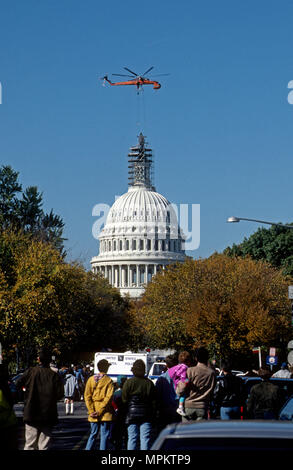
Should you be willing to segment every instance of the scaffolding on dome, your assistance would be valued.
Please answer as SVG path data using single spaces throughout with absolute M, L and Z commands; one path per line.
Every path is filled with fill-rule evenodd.
M 152 149 L 146 147 L 146 142 L 145 137 L 141 132 L 138 138 L 138 145 L 130 148 L 130 151 L 128 155 L 128 176 L 129 186 L 140 186 L 145 187 L 150 190 L 155 191 L 153 184 L 153 156 Z

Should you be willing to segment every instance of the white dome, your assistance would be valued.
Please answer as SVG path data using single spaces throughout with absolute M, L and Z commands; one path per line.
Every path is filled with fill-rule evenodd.
M 147 283 L 151 281 L 153 275 L 170 264 L 185 261 L 183 238 L 178 222 L 176 209 L 165 197 L 155 191 L 151 178 L 151 167 L 152 161 L 151 150 L 146 148 L 144 138 L 140 135 L 139 146 L 132 148 L 129 157 L 129 176 L 130 186 L 128 192 L 119 197 L 114 203 L 109 211 L 104 227 L 98 236 L 100 244 L 98 256 L 93 257 L 91 261 L 94 272 L 100 272 L 114 286 L 118 288 L 123 295 L 128 294 L 132 297 L 138 297 L 142 294 Z
M 106 225 L 114 223 L 115 224 L 128 221 L 136 221 L 155 222 L 165 220 L 170 211 L 174 212 L 174 210 L 167 199 L 157 192 L 148 190 L 144 187 L 139 188 L 135 187 L 131 187 L 128 191 L 117 199 L 110 210 L 107 218 Z

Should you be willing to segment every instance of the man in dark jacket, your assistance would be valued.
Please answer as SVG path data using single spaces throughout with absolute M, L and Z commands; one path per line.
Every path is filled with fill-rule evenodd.
M 160 376 L 157 380 L 155 385 L 157 398 L 158 418 L 157 428 L 158 432 L 165 428 L 169 424 L 181 421 L 181 417 L 176 411 L 178 407 L 179 403 L 179 398 L 176 394 L 174 383 L 169 374 L 168 369 L 174 367 L 177 363 L 174 356 L 170 355 L 165 358 L 167 370 L 163 373 Z
M 138 442 L 140 437 L 140 450 L 150 450 L 152 433 L 152 427 L 155 417 L 156 408 L 155 387 L 152 381 L 145 376 L 145 365 L 143 361 L 139 359 L 133 363 L 132 371 L 134 375 L 134 377 L 126 381 L 122 390 L 122 399 L 123 403 L 127 404 L 127 409 L 126 422 L 128 433 L 128 437 L 127 450 L 136 450 L 138 446 Z
M 256 419 L 277 419 L 279 410 L 281 405 L 280 394 L 280 390 L 278 386 L 273 384 L 269 380 L 271 376 L 271 372 L 267 369 L 259 369 L 259 375 L 262 380 L 262 382 L 252 387 L 250 393 L 247 403 L 247 409 L 248 415 L 253 417 Z
M 60 376 L 50 368 L 50 355 L 46 350 L 41 350 L 37 358 L 39 364 L 26 370 L 16 383 L 17 387 L 25 387 L 24 409 L 23 418 L 25 425 L 25 445 L 24 450 L 49 450 L 53 427 L 57 422 L 58 417 L 57 410 L 57 401 L 63 397 L 64 393 L 64 387 L 63 382 Z
M 223 375 L 219 379 L 215 388 L 214 393 L 214 402 L 216 406 L 220 407 L 220 416 L 222 420 L 239 419 L 240 417 L 240 409 L 243 404 L 245 399 L 244 394 L 244 384 L 242 379 L 232 374 L 230 363 L 226 362 L 222 364 L 222 369 Z

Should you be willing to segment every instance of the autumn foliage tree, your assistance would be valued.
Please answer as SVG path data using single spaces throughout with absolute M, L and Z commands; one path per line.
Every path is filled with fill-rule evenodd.
M 73 352 L 97 350 L 104 346 L 115 348 L 118 343 L 122 345 L 126 341 L 125 316 L 127 301 L 123 300 L 117 290 L 112 288 L 105 279 L 86 271 L 79 263 L 65 263 L 59 251 L 49 243 L 36 240 L 32 234 L 12 231 L 3 231 L 0 236 L 0 271 L 0 339 L 6 355 L 12 355 L 16 346 L 27 364 L 33 356 L 37 347 L 45 345 L 51 348 L 55 353 L 70 356 Z
M 288 282 L 282 272 L 263 261 L 256 262 L 249 258 L 231 258 L 221 254 L 214 254 L 208 259 L 188 260 L 184 263 L 171 266 L 156 276 L 147 287 L 143 298 L 139 304 L 131 311 L 133 330 L 136 337 L 140 334 L 150 346 L 162 348 L 195 348 L 200 345 L 205 345 L 218 357 L 232 357 L 249 352 L 254 345 L 281 346 L 290 336 L 290 304 L 288 300 Z

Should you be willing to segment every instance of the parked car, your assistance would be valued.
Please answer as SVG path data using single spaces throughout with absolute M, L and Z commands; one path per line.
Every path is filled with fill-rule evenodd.
M 281 420 L 288 420 L 292 421 L 293 419 L 293 396 L 291 396 L 287 401 L 281 410 L 280 409 L 279 418 Z
M 153 363 L 148 374 L 148 378 L 152 380 L 155 384 L 159 377 L 166 369 L 166 363 L 164 362 L 157 362 Z
M 239 420 L 235 421 L 208 420 L 184 424 L 182 423 L 169 425 L 161 432 L 155 441 L 151 449 L 152 450 L 168 452 L 187 451 L 217 451 L 217 456 L 220 451 L 253 451 L 265 451 L 266 453 L 286 451 L 292 453 L 293 443 L 293 428 L 292 423 L 284 421 L 263 421 L 249 420 L 243 421 Z
M 293 379 L 283 378 L 277 378 L 271 377 L 269 380 L 280 388 L 281 406 L 283 406 L 292 395 L 293 397 Z M 244 382 L 245 394 L 244 392 L 245 402 L 241 408 L 241 418 L 245 419 L 247 415 L 246 408 L 246 403 L 249 396 L 251 388 L 255 385 L 261 382 L 261 377 L 252 377 L 240 376 Z M 210 415 L 212 419 L 219 418 L 219 407 L 216 407 L 212 400 L 211 404 Z M 217 376 L 217 380 L 221 380 L 221 376 Z
M 270 382 L 278 386 L 280 390 L 281 404 L 282 407 L 292 395 L 293 397 L 293 379 L 285 378 L 278 378 L 270 377 Z M 259 377 L 249 377 L 245 378 L 244 376 L 246 393 L 247 398 L 249 397 L 250 391 L 253 386 L 262 381 Z M 245 418 L 246 412 L 245 407 L 244 406 L 243 415 Z
M 22 372 L 10 378 L 8 382 L 9 387 L 13 397 L 15 403 L 22 402 L 24 401 L 24 391 L 22 387 L 21 389 L 16 387 L 16 381 L 20 378 L 23 373 Z

